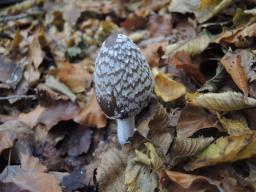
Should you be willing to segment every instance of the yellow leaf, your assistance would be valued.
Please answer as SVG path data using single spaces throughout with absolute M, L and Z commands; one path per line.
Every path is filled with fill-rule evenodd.
M 128 158 L 127 166 L 125 172 L 125 184 L 127 187 L 127 192 L 153 192 L 158 188 L 159 184 L 159 178 L 157 173 L 141 163 L 135 161 L 135 154 L 131 154 Z
M 244 96 L 241 93 L 229 91 L 228 92 L 218 93 L 207 93 L 203 94 L 199 93 L 187 93 L 186 96 L 186 100 L 187 102 L 197 106 L 203 107 L 210 110 L 222 111 L 229 112 L 227 111 L 239 110 L 256 106 L 256 99 Z
M 161 158 L 158 154 L 156 150 L 152 144 L 148 142 L 146 144 L 145 142 L 146 150 L 146 154 L 143 153 L 137 150 L 135 150 L 135 161 L 141 162 L 142 163 L 156 170 L 160 169 L 162 167 L 163 163 L 162 159 Z
M 214 143 L 210 145 L 204 150 L 199 154 L 190 162 L 185 166 L 187 170 L 193 170 L 198 168 L 225 162 L 231 162 L 243 159 L 249 158 L 255 155 L 256 155 L 256 133 L 252 132 L 253 133 L 246 133 L 242 135 L 237 136 L 233 136 L 221 137 L 214 142 Z
M 242 133 L 249 132 L 251 131 L 246 124 L 238 120 L 228 119 L 224 117 L 222 117 L 217 113 L 218 118 L 222 126 L 226 132 L 228 132 L 229 135 L 240 135 Z
M 180 97 L 186 93 L 186 89 L 184 85 L 171 79 L 166 75 L 165 74 L 160 72 L 155 68 L 154 67 L 153 72 L 155 84 L 155 88 L 154 88 L 156 95 L 160 97 L 160 98 L 164 100 L 162 101 L 169 102 L 179 98 Z

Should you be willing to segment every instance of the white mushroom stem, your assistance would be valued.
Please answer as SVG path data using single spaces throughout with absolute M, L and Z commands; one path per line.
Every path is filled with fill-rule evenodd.
M 133 136 L 135 128 L 135 120 L 134 116 L 131 117 L 123 119 L 117 119 L 117 128 L 118 140 L 121 145 L 125 144 L 125 142 L 126 144 L 129 137 Z

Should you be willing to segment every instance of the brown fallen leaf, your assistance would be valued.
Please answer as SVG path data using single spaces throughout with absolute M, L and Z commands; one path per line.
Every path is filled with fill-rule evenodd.
M 124 172 L 127 162 L 127 153 L 126 153 L 115 148 L 110 148 L 108 151 L 103 154 L 102 153 L 101 161 L 97 169 L 97 173 L 96 177 L 99 184 L 99 191 L 102 192 L 108 191 L 117 192 L 125 192 L 124 177 Z
M 217 93 L 207 93 L 203 94 L 199 93 L 187 93 L 186 96 L 186 101 L 191 104 L 196 106 L 203 107 L 210 110 L 222 111 L 226 112 L 228 111 L 239 110 L 256 106 L 256 99 L 250 97 L 246 97 L 240 93 L 236 92 L 228 91 L 229 92 Z
M 241 64 L 241 55 L 240 55 L 236 53 L 228 51 L 226 54 L 220 61 L 221 64 L 223 64 L 226 70 L 231 76 L 233 80 L 240 89 L 241 90 L 242 90 L 245 96 L 248 96 L 248 88 L 249 90 L 248 84 L 247 77 L 243 68 Z
M 178 163 L 183 160 L 186 160 L 187 157 L 191 157 L 199 153 L 200 152 L 209 145 L 211 144 L 214 139 L 211 137 L 205 138 L 201 137 L 203 138 L 175 138 L 169 152 L 168 153 L 170 156 L 170 165 L 174 166 Z
M 170 102 L 177 99 L 186 93 L 186 88 L 183 84 L 171 79 L 165 74 L 160 72 L 155 68 L 153 68 L 152 71 L 154 79 L 155 87 L 154 85 L 154 90 L 157 96 L 158 96 L 165 102 Z
M 189 54 L 184 51 L 178 51 L 170 58 L 169 59 L 169 64 L 174 65 L 175 65 L 177 69 L 181 69 L 185 71 L 187 73 L 193 78 L 201 84 L 204 84 L 206 81 L 206 79 L 196 66 L 193 65 Z
M 141 27 L 146 24 L 147 20 L 147 18 L 145 17 L 139 16 L 139 15 L 135 13 L 130 13 L 132 14 L 129 14 L 125 21 L 122 24 L 123 27 L 127 30 L 134 30 L 139 28 L 143 28 Z
M 66 85 L 70 88 L 72 92 L 77 93 L 83 92 L 84 91 L 90 87 L 91 83 L 91 76 L 86 69 L 82 64 L 72 64 L 67 61 L 58 61 L 58 68 L 55 69 L 50 72 L 53 76 L 55 76 L 58 80 Z
M 5 183 L 14 183 L 19 187 L 22 189 L 27 190 L 33 192 L 41 192 L 45 191 L 60 192 L 62 191 L 60 186 L 59 186 L 58 182 L 54 176 L 48 173 L 45 173 L 46 170 L 44 166 L 40 164 L 37 158 L 33 157 L 27 157 L 26 155 L 22 157 L 21 166 L 17 165 L 10 165 L 6 166 L 6 167 L 0 175 L 0 180 Z
M 163 35 L 167 35 L 171 34 L 172 30 L 172 20 L 171 15 L 151 15 L 149 19 L 148 25 L 147 27 L 151 37 Z
M 198 175 L 187 174 L 175 171 L 173 171 L 165 170 L 165 172 L 169 178 L 170 179 L 184 188 L 189 189 L 194 183 L 205 182 L 209 183 L 210 184 L 215 186 L 222 191 L 222 189 L 220 185 L 220 182 L 204 176 Z
M 80 124 L 88 126 L 94 126 L 98 128 L 102 128 L 106 126 L 107 120 L 105 115 L 98 104 L 96 98 L 95 90 L 93 89 L 90 94 L 91 94 L 89 100 L 85 106 L 82 106 L 81 105 L 79 114 L 74 118 L 74 121 Z
M 188 170 L 193 170 L 198 168 L 225 162 L 232 162 L 252 157 L 256 154 L 256 136 L 255 132 L 251 132 L 253 133 L 247 133 L 241 134 L 237 136 L 233 136 L 221 137 L 214 142 L 205 149 L 189 162 L 185 167 Z
M 190 105 L 189 104 L 183 108 L 179 119 L 177 125 L 176 130 L 178 139 L 179 138 L 186 138 L 191 136 L 196 132 L 202 129 L 209 128 L 217 127 L 217 118 L 213 115 L 209 113 L 203 109 L 199 107 Z
M 15 120 L 10 120 L 1 125 L 0 126 L 0 152 L 1 154 L 4 149 L 7 149 L 13 146 L 15 140 L 20 137 L 24 134 L 24 135 L 28 134 L 32 134 L 32 130 L 24 124 L 22 122 Z
M 76 23 L 78 19 L 81 15 L 81 11 L 80 9 L 75 3 L 71 2 L 67 2 L 66 6 L 64 7 L 63 14 L 63 18 L 71 27 L 75 26 Z

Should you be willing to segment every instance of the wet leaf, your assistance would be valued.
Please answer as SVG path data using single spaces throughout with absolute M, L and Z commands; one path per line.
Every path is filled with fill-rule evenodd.
M 246 108 L 255 107 L 256 105 L 256 101 L 254 98 L 248 97 L 243 96 L 241 93 L 228 91 L 229 92 L 217 93 L 207 93 L 203 94 L 199 93 L 187 93 L 186 97 L 186 101 L 191 104 L 197 106 L 203 107 L 209 110 L 223 111 L 227 112 L 228 111 L 245 109 Z
M 253 133 L 249 133 L 241 134 L 237 136 L 233 136 L 221 137 L 214 142 L 205 149 L 186 165 L 186 169 L 189 170 L 193 170 L 198 168 L 225 162 L 231 162 L 252 157 L 256 154 L 256 135 L 253 131 Z
M 110 148 L 109 150 L 102 155 L 100 164 L 99 165 L 97 171 L 97 180 L 99 184 L 99 190 L 103 192 L 105 191 L 114 192 L 125 192 L 124 179 L 124 172 L 126 165 L 127 158 L 127 154 L 122 151 L 120 151 L 115 148 Z
M 208 128 L 217 127 L 217 118 L 203 109 L 199 107 L 195 106 L 188 105 L 182 110 L 176 129 L 178 138 L 184 138 L 192 136 L 194 133 L 202 129 Z
M 90 97 L 88 103 L 84 106 L 80 106 L 80 111 L 78 115 L 74 118 L 74 121 L 78 123 L 83 125 L 97 127 L 97 128 L 101 128 L 105 127 L 107 122 L 105 114 L 104 114 L 99 105 L 96 99 L 96 97 L 95 90 L 93 89 L 90 94 Z
M 211 144 L 214 139 L 211 137 L 207 138 L 178 138 L 174 139 L 173 143 L 168 154 L 170 155 L 170 165 L 174 166 L 175 165 L 186 158 L 189 157 L 196 155 L 209 145 Z
M 233 80 L 240 89 L 241 90 L 242 90 L 245 96 L 248 96 L 248 84 L 246 75 L 244 69 L 242 68 L 241 61 L 241 57 L 240 55 L 233 52 L 227 52 L 226 54 L 220 61 L 224 66 L 226 70 L 231 76 Z
M 153 72 L 155 86 L 154 88 L 156 95 L 160 97 L 164 102 L 170 102 L 176 99 L 177 99 L 186 93 L 186 89 L 184 85 L 170 78 L 165 74 L 160 72 L 155 68 L 151 71 Z

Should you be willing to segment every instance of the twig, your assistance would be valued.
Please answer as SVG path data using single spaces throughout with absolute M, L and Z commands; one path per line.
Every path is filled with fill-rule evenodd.
M 12 95 L 10 96 L 0 97 L 0 100 L 4 100 L 15 99 L 19 99 L 17 100 L 22 99 L 36 99 L 36 95 Z

